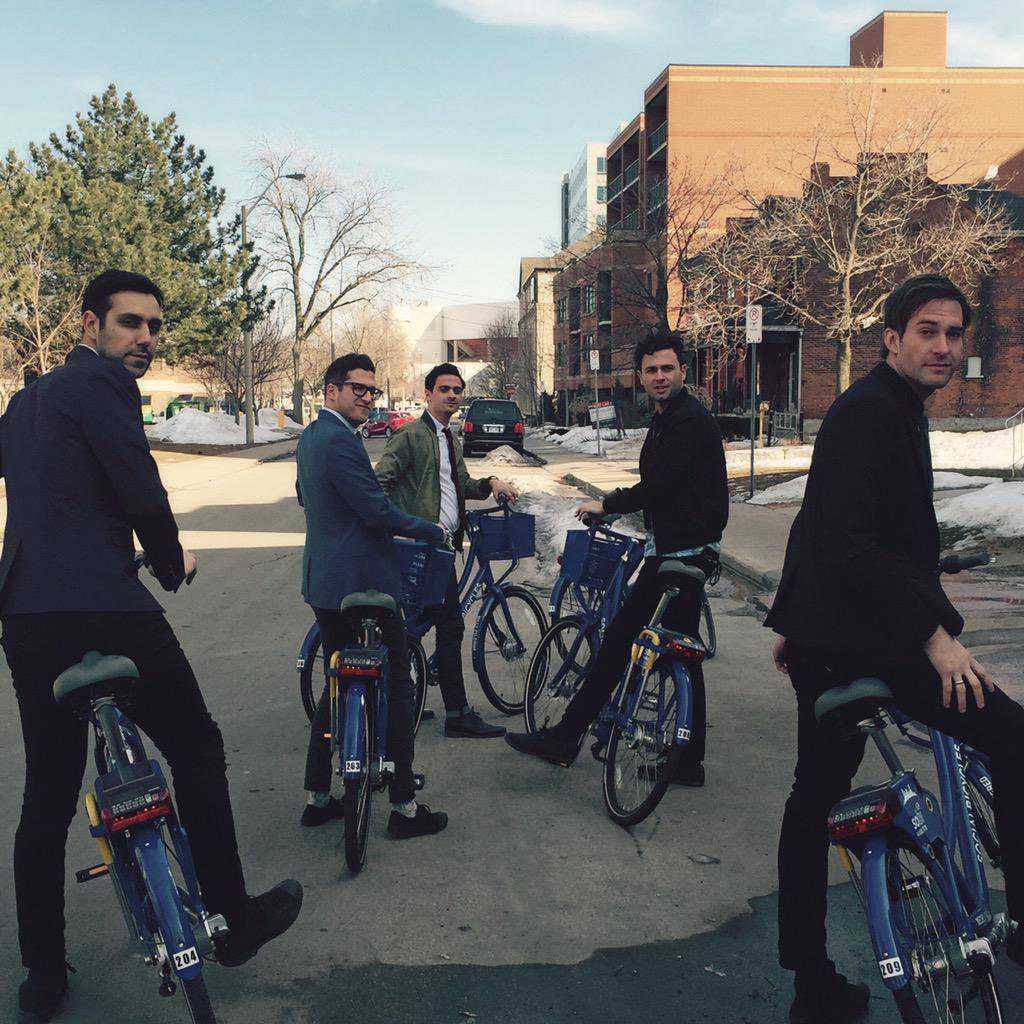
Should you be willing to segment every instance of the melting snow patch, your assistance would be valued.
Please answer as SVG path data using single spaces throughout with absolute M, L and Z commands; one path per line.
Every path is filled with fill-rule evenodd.
M 788 481 L 774 485 L 756 493 L 747 503 L 757 505 L 796 503 L 803 500 L 808 475 L 804 474 Z M 981 488 L 991 484 L 1001 482 L 1000 478 L 981 476 L 975 476 L 954 472 L 936 471 L 934 475 L 934 489 L 939 490 L 949 490 L 969 488 Z
M 208 413 L 186 407 L 172 417 L 150 427 L 145 431 L 152 440 L 181 444 L 234 445 L 246 444 L 244 418 L 236 424 L 233 417 L 219 413 Z M 257 425 L 254 430 L 254 441 L 259 442 L 272 441 L 288 437 L 288 432 Z
M 1024 537 L 1024 482 L 1004 482 L 1000 481 L 973 492 L 945 499 L 937 504 L 936 511 L 939 522 L 944 526 L 961 528 L 976 534 L 1009 538 Z

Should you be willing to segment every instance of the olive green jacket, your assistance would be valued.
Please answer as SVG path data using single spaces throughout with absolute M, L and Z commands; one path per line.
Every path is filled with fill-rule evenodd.
M 439 522 L 441 495 L 439 477 L 440 456 L 439 441 L 434 423 L 426 411 L 420 419 L 411 421 L 399 428 L 391 437 L 375 469 L 381 487 L 393 503 L 407 513 L 434 522 Z M 484 499 L 491 495 L 490 480 L 494 478 L 474 479 L 467 474 L 460 442 L 453 438 L 458 478 L 461 484 L 460 537 L 465 531 L 465 498 Z

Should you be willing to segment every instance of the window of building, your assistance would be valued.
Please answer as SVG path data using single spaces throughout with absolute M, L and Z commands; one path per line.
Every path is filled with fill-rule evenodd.
M 596 161 L 597 166 L 596 167 L 597 173 L 606 173 L 606 157 L 598 157 Z
M 979 356 L 970 356 L 967 360 L 967 366 L 965 376 L 968 379 L 980 379 L 983 377 L 982 368 L 982 358 Z
M 581 359 L 582 367 L 585 372 L 590 370 L 590 353 L 593 347 L 593 334 L 587 334 L 583 336 L 582 358 Z
M 590 314 L 594 312 L 596 303 L 596 290 L 593 284 L 588 284 L 583 286 L 583 313 Z
M 606 186 L 598 185 L 596 190 L 597 194 L 597 202 L 606 202 L 607 196 L 607 190 Z
M 532 304 L 536 304 L 537 300 L 537 279 L 535 274 L 530 280 L 528 288 L 528 292 L 529 300 Z
M 567 298 L 563 296 L 556 301 L 556 323 L 564 323 L 567 317 Z

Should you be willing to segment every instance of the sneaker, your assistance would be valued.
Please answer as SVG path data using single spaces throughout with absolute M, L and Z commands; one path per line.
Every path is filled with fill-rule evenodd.
M 805 990 L 798 990 L 789 1012 L 789 1024 L 846 1024 L 859 1018 L 867 1012 L 870 993 L 869 987 L 863 983 L 851 983 L 842 974 L 832 973 L 821 984 Z
M 342 802 L 331 796 L 329 803 L 323 807 L 307 803 L 303 810 L 300 821 L 301 826 L 310 827 L 317 827 L 331 820 L 340 819 L 345 815 Z
M 576 741 L 564 739 L 555 729 L 542 729 L 535 733 L 507 733 L 504 740 L 516 750 L 539 758 L 567 769 L 575 760 L 579 750 L 579 745 Z
M 303 901 L 303 888 L 297 881 L 288 878 L 267 892 L 249 899 L 248 905 L 241 915 L 234 915 L 230 923 L 231 933 L 218 945 L 217 960 L 222 966 L 231 967 L 239 966 L 253 957 L 263 945 L 287 931 L 298 917 Z
M 444 728 L 444 736 L 449 737 L 482 738 L 496 738 L 505 735 L 507 729 L 503 726 L 493 725 L 485 722 L 476 710 L 471 709 L 458 717 L 446 718 Z
M 388 823 L 388 832 L 394 839 L 405 839 L 435 834 L 444 830 L 448 823 L 448 815 L 443 812 L 432 812 L 427 805 L 420 803 L 417 807 L 416 816 L 411 818 L 396 811 L 392 811 Z
M 425 708 L 422 713 L 421 717 L 421 721 L 426 721 L 433 720 L 436 716 L 434 711 L 430 709 Z
M 44 1024 L 52 1019 L 64 1002 L 68 990 L 66 966 L 62 964 L 57 968 L 30 968 L 27 979 L 20 984 L 18 1003 L 19 1001 L 18 1024 Z

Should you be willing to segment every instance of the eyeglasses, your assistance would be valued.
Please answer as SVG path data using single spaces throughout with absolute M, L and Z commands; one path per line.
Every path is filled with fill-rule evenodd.
M 351 387 L 355 397 L 360 398 L 364 397 L 368 395 L 375 400 L 383 396 L 385 392 L 377 387 L 345 380 L 345 381 L 334 385 L 339 388 L 346 385 Z

